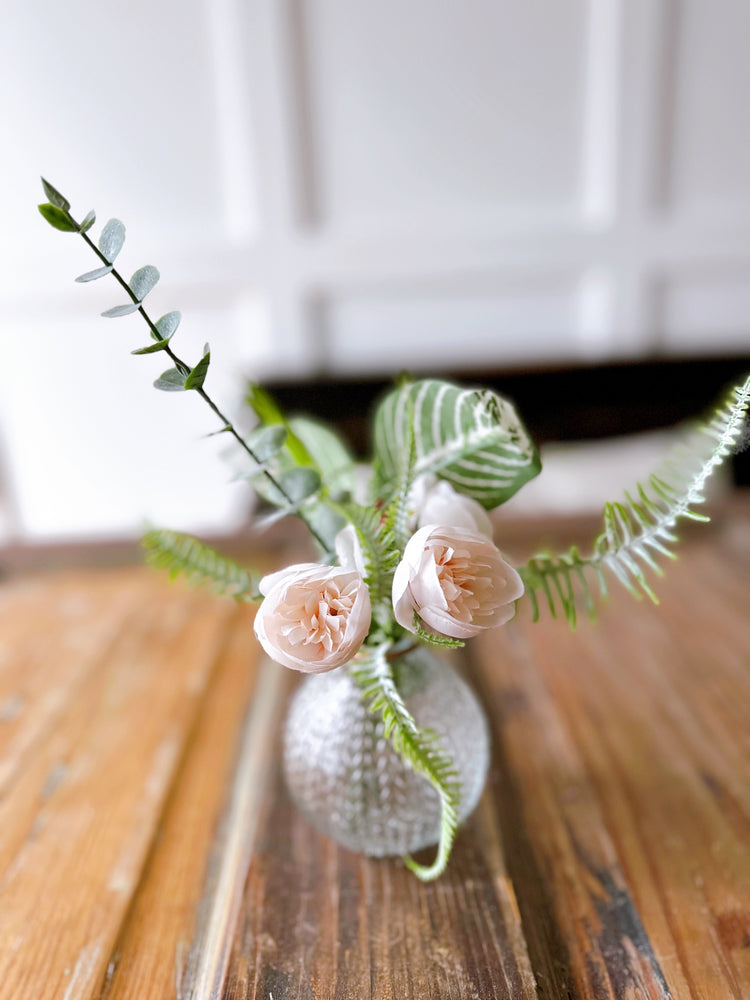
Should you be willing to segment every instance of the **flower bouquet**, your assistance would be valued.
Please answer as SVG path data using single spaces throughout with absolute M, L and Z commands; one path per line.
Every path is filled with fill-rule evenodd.
M 160 277 L 155 266 L 140 267 L 127 281 L 114 265 L 125 240 L 125 226 L 115 218 L 107 221 L 96 244 L 89 234 L 96 221 L 93 211 L 77 222 L 65 197 L 43 180 L 48 202 L 38 208 L 54 229 L 80 234 L 101 265 L 75 280 L 86 282 L 112 275 L 129 300 L 103 313 L 111 318 L 139 312 L 152 340 L 132 353 L 166 355 L 172 364 L 153 384 L 164 392 L 197 391 L 241 450 L 252 485 L 266 504 L 304 521 L 319 551 L 316 560 L 285 567 L 262 578 L 190 537 L 167 531 L 150 531 L 143 540 L 151 563 L 243 601 L 259 601 L 254 633 L 268 656 L 282 666 L 311 675 L 295 694 L 287 722 L 285 760 L 288 783 L 297 802 L 316 824 L 349 846 L 377 855 L 404 853 L 407 866 L 425 881 L 439 876 L 446 866 L 458 825 L 478 801 L 487 771 L 488 740 L 482 712 L 470 690 L 429 648 L 452 649 L 481 632 L 505 625 L 526 600 L 536 621 L 541 600 L 574 627 L 581 607 L 594 616 L 594 591 L 606 592 L 608 576 L 614 577 L 634 595 L 656 599 L 648 575 L 661 572 L 657 559 L 673 556 L 675 523 L 684 518 L 707 520 L 694 509 L 704 501 L 704 483 L 742 439 L 750 398 L 750 378 L 735 387 L 707 421 L 692 429 L 661 470 L 620 502 L 605 505 L 603 529 L 586 555 L 574 547 L 558 554 L 543 551 L 518 568 L 510 565 L 493 542 L 489 511 L 500 506 L 541 471 L 539 454 L 512 404 L 496 393 L 433 379 L 400 382 L 381 400 L 374 414 L 372 458 L 365 486 L 348 449 L 331 429 L 301 417 L 287 418 L 261 386 L 251 385 L 248 400 L 258 420 L 254 432 L 242 436 L 208 393 L 205 385 L 211 358 L 208 344 L 196 364 L 185 363 L 173 349 L 181 314 L 173 311 L 153 321 L 143 302 Z M 422 865 L 410 856 L 417 848 L 438 843 L 434 862 Z

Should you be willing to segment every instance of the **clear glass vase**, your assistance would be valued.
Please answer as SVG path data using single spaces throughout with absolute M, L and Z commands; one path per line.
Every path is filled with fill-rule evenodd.
M 319 829 L 351 850 L 378 857 L 407 854 L 437 843 L 440 829 L 440 807 L 437 792 L 424 777 L 412 771 L 385 740 L 381 718 L 362 703 L 362 691 L 354 682 L 345 666 L 330 672 L 306 677 L 293 696 L 285 726 L 284 761 L 286 780 L 291 796 L 304 815 Z M 467 817 L 476 806 L 485 783 L 489 761 L 489 732 L 484 712 L 468 685 L 443 658 L 420 646 L 397 658 L 392 665 L 397 687 L 418 726 L 435 730 L 458 771 L 462 787 L 460 819 Z

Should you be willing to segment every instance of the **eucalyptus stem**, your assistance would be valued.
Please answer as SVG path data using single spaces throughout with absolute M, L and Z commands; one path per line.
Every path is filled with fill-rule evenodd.
M 265 467 L 260 459 L 239 433 L 234 426 L 202 386 L 194 388 L 216 415 L 223 422 L 225 430 L 230 433 L 244 450 L 261 469 L 262 473 L 274 489 L 287 501 L 290 506 L 294 506 L 294 501 L 274 475 Z M 147 313 L 143 305 L 126 280 L 90 238 L 86 232 L 81 231 L 81 224 L 76 221 L 68 210 L 67 215 L 75 226 L 80 236 L 106 266 L 111 268 L 110 272 L 128 295 L 133 303 L 138 303 L 138 312 L 145 321 L 153 335 L 160 341 L 163 337 Z M 177 356 L 167 343 L 163 349 L 174 363 L 178 370 L 185 374 L 189 373 L 191 369 L 189 365 Z M 328 546 L 312 524 L 301 512 L 297 510 L 297 515 L 305 524 L 324 552 L 328 551 Z

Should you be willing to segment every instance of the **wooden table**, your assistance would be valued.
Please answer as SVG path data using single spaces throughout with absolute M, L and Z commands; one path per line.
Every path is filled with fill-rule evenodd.
M 460 834 L 448 873 L 435 884 L 422 885 L 396 861 L 372 861 L 346 852 L 312 830 L 289 803 L 279 773 L 279 731 L 293 673 L 261 662 L 251 629 L 252 610 L 177 586 L 142 568 L 78 571 L 18 578 L 0 587 L 0 997 L 4 1000 L 259 998 L 266 1000 L 454 1000 L 594 998 L 736 1000 L 750 997 L 750 520 L 728 519 L 685 545 L 680 563 L 659 586 L 660 609 L 616 594 L 597 626 L 519 621 L 469 644 L 466 669 L 490 713 L 495 756 L 483 801 Z

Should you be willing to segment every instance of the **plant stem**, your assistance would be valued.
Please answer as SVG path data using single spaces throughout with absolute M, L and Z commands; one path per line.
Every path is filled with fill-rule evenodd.
M 266 468 L 234 426 L 204 389 L 200 387 L 196 391 L 224 424 L 226 429 L 257 465 L 261 466 L 261 471 L 268 481 L 292 507 L 295 503 L 275 476 Z M 159 340 L 163 338 L 156 326 L 148 315 L 141 302 L 123 277 L 89 237 L 87 233 L 80 231 L 80 224 L 67 212 L 68 216 L 77 227 L 79 234 L 102 262 L 111 269 L 111 273 L 128 295 L 133 303 L 138 303 L 138 311 L 155 337 Z M 328 551 L 328 546 L 309 521 L 301 512 L 297 511 L 297 515 L 305 524 L 324 552 Z M 190 366 L 180 359 L 167 344 L 163 349 L 181 372 L 190 372 Z

